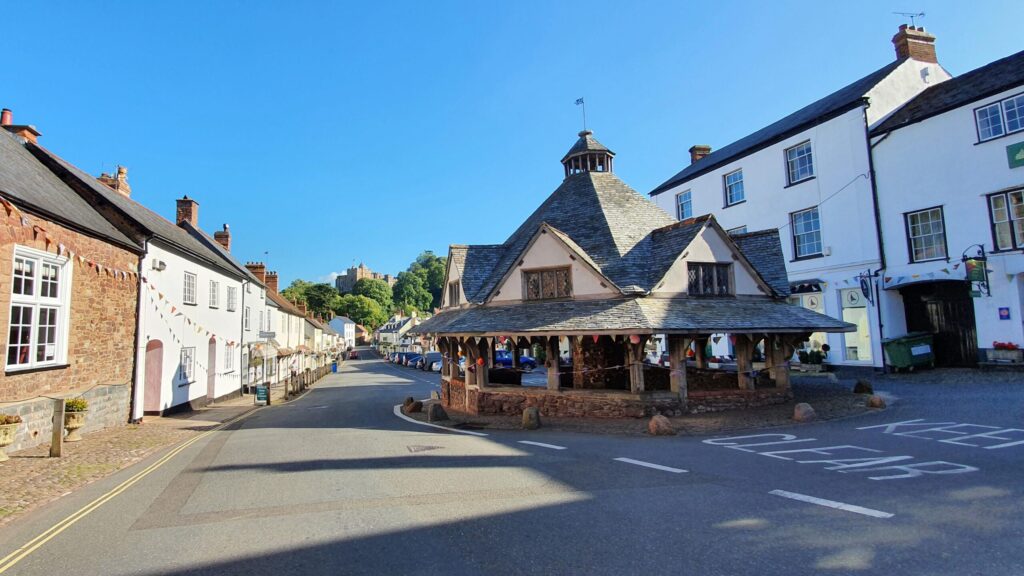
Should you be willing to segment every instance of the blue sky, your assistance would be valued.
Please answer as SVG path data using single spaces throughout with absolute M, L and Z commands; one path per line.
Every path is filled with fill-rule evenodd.
M 44 2 L 18 0 L 5 3 L 0 106 L 13 109 L 15 122 L 36 124 L 45 146 L 93 174 L 127 165 L 134 198 L 172 219 L 175 199 L 186 193 L 200 202 L 200 225 L 209 232 L 228 222 L 233 232 L 233 252 L 242 260 L 265 259 L 286 284 L 295 278 L 322 279 L 359 261 L 383 272 L 400 272 L 425 248 L 444 254 L 450 243 L 500 243 L 562 180 L 560 160 L 582 126 L 575 98 L 586 97 L 589 129 L 616 153 L 616 173 L 643 194 L 688 164 L 687 148 L 698 142 L 719 148 L 888 63 L 895 57 L 889 40 L 903 20 L 892 11 L 925 11 L 923 23 L 937 38 L 939 61 L 956 75 L 1019 50 L 1021 2 L 722 2 L 349 2 Z

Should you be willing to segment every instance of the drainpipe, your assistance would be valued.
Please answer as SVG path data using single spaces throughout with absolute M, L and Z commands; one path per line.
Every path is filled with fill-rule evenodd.
M 240 352 L 244 346 L 250 354 L 246 354 L 247 358 L 251 359 L 251 350 L 248 350 L 249 345 L 245 337 L 245 300 L 246 286 L 250 281 L 243 277 L 241 288 L 241 299 L 239 311 L 240 313 L 240 344 L 239 348 Z M 245 371 L 245 376 L 240 384 L 240 392 L 246 384 L 248 377 L 248 364 L 239 367 Z M 268 391 L 268 404 L 269 402 L 269 389 Z
M 867 117 L 867 110 L 870 104 L 865 98 L 864 112 L 863 116 L 869 169 L 873 214 L 875 223 L 876 240 L 878 248 L 880 267 L 871 273 L 875 277 L 881 277 L 880 275 L 886 268 L 886 258 L 884 250 L 884 246 L 875 169 L 873 159 L 873 151 L 875 146 L 885 140 L 890 134 L 886 133 L 877 143 L 872 144 L 870 138 L 870 130 Z M 880 289 L 875 285 L 877 321 L 883 373 L 887 371 L 884 353 L 882 349 L 881 342 L 884 337 L 884 324 L 882 316 L 882 304 L 880 296 Z
M 143 240 L 142 254 L 140 255 L 137 272 L 139 278 L 138 282 L 136 316 L 136 336 L 134 344 L 133 369 L 133 385 L 129 400 L 128 423 L 137 423 L 143 419 L 144 412 L 141 408 L 137 417 L 134 413 L 139 406 L 140 387 L 144 389 L 145 383 L 145 374 L 144 369 L 140 378 L 140 369 L 144 366 L 144 362 L 140 362 L 139 355 L 141 348 L 140 344 L 143 337 L 143 314 L 145 310 L 142 304 L 145 294 L 143 290 L 144 285 L 142 281 L 144 269 L 144 264 L 148 250 L 149 236 Z

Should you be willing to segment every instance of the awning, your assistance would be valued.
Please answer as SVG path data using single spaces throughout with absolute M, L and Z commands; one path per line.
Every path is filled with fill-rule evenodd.
M 278 348 L 277 355 L 278 353 L 278 357 L 281 357 L 288 356 L 294 353 L 294 352 L 295 351 L 290 348 Z
M 297 352 L 308 353 L 310 352 L 310 350 L 307 346 L 303 345 L 298 345 L 295 349 Z
M 889 290 L 896 289 L 907 285 L 926 282 L 947 281 L 967 281 L 963 271 L 957 271 L 961 264 L 956 264 L 936 271 L 902 275 L 898 274 L 887 274 L 883 276 L 883 289 Z
M 822 288 L 823 281 L 820 279 L 806 279 L 808 280 L 792 281 L 790 283 L 790 290 L 791 294 L 819 293 L 823 291 Z

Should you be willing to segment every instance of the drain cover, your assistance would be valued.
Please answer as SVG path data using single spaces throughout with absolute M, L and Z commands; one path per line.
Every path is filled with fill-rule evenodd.
M 410 453 L 424 452 L 427 451 L 442 449 L 442 447 L 438 446 L 413 445 L 412 445 L 407 447 Z

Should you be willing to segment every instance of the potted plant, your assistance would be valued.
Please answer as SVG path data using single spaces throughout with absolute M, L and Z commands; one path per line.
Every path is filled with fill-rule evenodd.
M 822 364 L 824 359 L 824 354 L 819 350 L 815 350 L 802 350 L 798 351 L 798 358 L 800 362 L 799 370 L 807 372 L 821 372 L 823 368 Z
M 986 355 L 989 362 L 1014 363 L 1019 363 L 1024 361 L 1024 352 L 1017 344 L 1010 342 L 1005 342 L 993 341 L 993 348 L 986 350 Z
M 5 452 L 5 448 L 14 442 L 16 433 L 18 427 L 22 422 L 20 415 L 12 415 L 0 414 L 0 462 L 9 460 L 9 457 Z
M 82 440 L 82 437 L 78 431 L 85 423 L 86 416 L 88 411 L 88 402 L 83 398 L 72 398 L 65 401 L 64 426 L 68 433 L 64 440 L 67 442 L 76 442 Z

